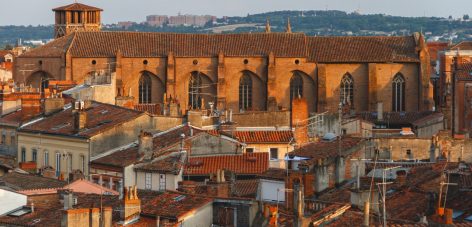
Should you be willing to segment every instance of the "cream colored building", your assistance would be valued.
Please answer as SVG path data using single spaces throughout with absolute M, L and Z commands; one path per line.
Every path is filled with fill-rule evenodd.
M 141 130 L 144 130 L 153 128 L 150 116 L 144 113 L 112 105 L 95 102 L 74 103 L 74 107 L 67 106 L 48 116 L 43 117 L 24 125 L 19 129 L 18 136 L 18 158 L 19 162 L 36 162 L 38 169 L 49 166 L 55 169 L 56 177 L 63 176 L 65 180 L 70 173 L 80 170 L 85 176 L 89 175 L 89 162 L 91 158 L 111 149 L 125 145 L 136 140 Z

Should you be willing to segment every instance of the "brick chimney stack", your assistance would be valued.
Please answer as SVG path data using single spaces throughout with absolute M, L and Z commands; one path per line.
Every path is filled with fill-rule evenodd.
M 140 155 L 144 156 L 144 159 L 147 160 L 151 160 L 153 155 L 153 137 L 151 133 L 143 131 L 142 130 L 139 136 L 139 145 L 138 150 Z
M 50 98 L 46 98 L 44 101 L 44 113 L 45 115 L 49 115 L 58 111 L 62 110 L 64 107 L 64 99 L 61 97 L 52 97 Z
M 86 128 L 87 124 L 87 114 L 85 110 L 85 102 L 83 101 L 76 101 L 74 104 L 74 110 L 72 111 L 74 120 L 74 130 L 78 132 Z
M 294 138 L 298 145 L 303 144 L 308 142 L 308 130 L 306 126 L 308 122 L 306 120 L 309 118 L 308 107 L 306 99 L 302 98 L 296 98 L 292 101 L 291 120 L 292 128 L 294 128 Z
M 121 217 L 122 219 L 122 224 L 125 225 L 136 221 L 139 220 L 141 211 L 141 202 L 137 194 L 137 187 L 135 186 L 131 186 L 127 188 L 125 186 L 124 191 L 125 191 L 123 209 Z

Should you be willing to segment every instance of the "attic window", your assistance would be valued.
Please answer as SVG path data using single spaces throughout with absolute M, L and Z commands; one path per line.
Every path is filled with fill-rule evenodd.
M 193 60 L 193 64 L 196 65 L 198 64 L 198 60 L 194 59 L 196 60 Z
M 248 59 L 244 59 L 243 63 L 246 64 L 248 64 Z
M 295 62 L 296 65 L 299 65 L 300 64 L 300 60 L 298 59 L 296 59 Z
M 97 65 L 95 64 L 97 63 L 96 60 L 92 60 L 91 64 L 92 63 L 93 65 Z
M 143 63 L 145 65 L 149 64 L 148 63 L 148 60 L 144 60 Z
M 31 213 L 31 208 L 26 207 L 22 207 L 22 208 L 16 210 L 8 214 L 8 216 L 19 217 L 29 213 Z
M 39 60 L 38 63 L 40 65 L 44 64 L 43 63 L 42 60 Z

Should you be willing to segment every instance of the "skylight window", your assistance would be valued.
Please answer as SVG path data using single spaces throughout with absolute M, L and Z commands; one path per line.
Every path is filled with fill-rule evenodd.
M 182 200 L 186 198 L 186 196 L 184 195 L 180 195 L 176 197 L 175 196 L 174 201 L 178 201 L 177 202 Z

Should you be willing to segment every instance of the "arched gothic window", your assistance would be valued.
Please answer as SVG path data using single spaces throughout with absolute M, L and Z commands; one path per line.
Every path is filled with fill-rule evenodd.
M 392 111 L 397 112 L 405 111 L 405 82 L 404 78 L 401 74 L 397 74 L 394 78 L 392 82 Z
M 344 105 L 348 105 L 352 108 L 353 107 L 354 97 L 353 95 L 354 91 L 354 82 L 351 75 L 349 74 L 345 74 L 347 75 L 344 75 L 341 81 L 340 88 L 340 102 Z
M 247 110 L 252 108 L 252 81 L 251 77 L 248 73 L 244 73 L 240 80 L 239 87 L 239 107 L 241 111 Z
M 147 73 L 143 73 L 140 78 L 139 83 L 139 102 L 140 104 L 151 103 L 152 91 L 152 81 L 150 75 Z
M 294 98 L 301 97 L 303 97 L 303 79 L 299 74 L 295 73 L 292 77 L 290 81 L 290 106 Z
M 202 75 L 198 72 L 192 72 L 192 74 L 189 83 L 189 104 L 192 109 L 200 109 L 202 104 Z

